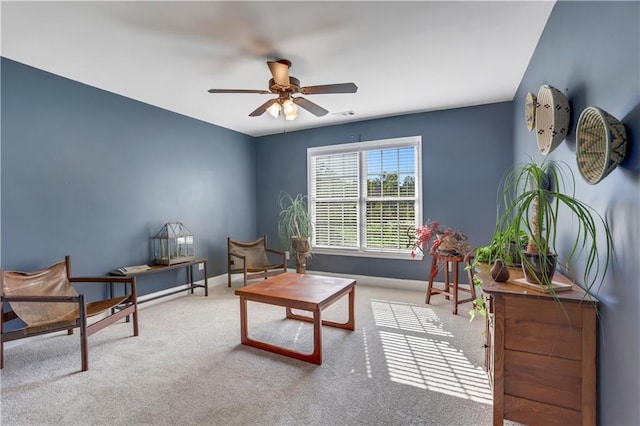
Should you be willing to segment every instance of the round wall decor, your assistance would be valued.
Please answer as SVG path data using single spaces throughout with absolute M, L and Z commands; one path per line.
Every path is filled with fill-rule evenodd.
M 526 96 L 525 103 L 525 119 L 527 128 L 530 132 L 535 126 L 535 115 L 537 104 L 537 98 L 535 94 L 528 92 Z
M 570 121 L 570 109 L 568 99 L 560 90 L 548 85 L 542 85 L 539 90 L 537 97 L 537 102 L 535 112 L 535 123 L 537 131 L 537 141 L 539 150 L 543 155 L 547 155 L 552 151 L 564 140 L 568 133 Z
M 583 178 L 590 184 L 597 184 L 612 171 L 625 159 L 627 147 L 627 137 L 624 125 L 607 112 L 597 107 L 587 107 L 580 115 L 577 126 L 577 132 L 576 153 L 578 169 Z

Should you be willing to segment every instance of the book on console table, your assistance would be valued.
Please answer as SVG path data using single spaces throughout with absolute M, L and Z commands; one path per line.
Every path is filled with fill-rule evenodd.
M 124 275 L 131 273 L 139 272 L 147 270 L 152 268 L 148 265 L 145 264 L 141 265 L 127 266 L 119 268 L 114 272 Z

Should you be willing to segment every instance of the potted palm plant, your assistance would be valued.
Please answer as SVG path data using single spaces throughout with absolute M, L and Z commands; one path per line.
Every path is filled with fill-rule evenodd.
M 290 253 L 296 261 L 296 271 L 299 273 L 305 273 L 307 260 L 311 257 L 311 249 L 310 240 L 313 230 L 312 220 L 307 207 L 306 196 L 298 193 L 294 198 L 285 191 L 280 191 L 279 198 L 280 212 L 279 217 L 278 232 L 280 240 L 286 251 Z
M 563 232 L 563 244 L 570 248 L 566 259 L 562 259 L 562 264 L 567 272 L 574 258 L 580 254 L 584 254 L 584 265 L 583 284 L 588 292 L 598 280 L 602 281 L 608 268 L 611 249 L 611 236 L 607 222 L 591 207 L 575 197 L 575 179 L 567 163 L 558 163 L 544 162 L 540 165 L 530 161 L 512 169 L 507 173 L 499 188 L 500 203 L 495 232 L 504 235 L 520 235 L 523 231 L 528 237 L 527 245 L 515 245 L 517 250 L 527 282 L 545 287 L 549 292 L 553 293 L 552 280 L 558 259 L 556 246 L 559 242 L 559 231 Z M 574 227 L 575 237 L 566 242 L 566 233 L 558 228 L 560 217 L 571 217 Z M 497 257 L 506 259 L 508 247 L 500 244 L 497 248 Z

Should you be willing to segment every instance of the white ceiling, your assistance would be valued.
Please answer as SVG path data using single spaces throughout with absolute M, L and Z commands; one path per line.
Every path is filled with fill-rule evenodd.
M 401 114 L 445 109 L 512 100 L 554 5 L 554 1 L 451 1 L 373 2 L 351 1 L 327 2 L 214 2 L 210 1 L 136 2 L 15 2 L 1 1 L 1 56 L 96 87 L 191 117 L 254 136 L 281 133 L 285 128 L 285 122 L 265 114 L 259 117 L 248 117 L 249 113 L 273 96 L 256 94 L 208 94 L 209 88 L 250 89 L 267 89 L 270 73 L 265 61 L 284 58 L 292 61 L 290 75 L 297 77 L 303 86 L 351 82 L 359 86 L 356 94 L 306 95 L 308 99 L 331 111 L 325 117 L 316 117 L 303 109 L 296 120 L 286 122 L 288 131 Z

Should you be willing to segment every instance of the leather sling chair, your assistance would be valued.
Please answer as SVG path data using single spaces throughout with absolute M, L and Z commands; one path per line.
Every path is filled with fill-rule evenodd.
M 234 240 L 228 237 L 228 287 L 231 287 L 231 274 L 242 273 L 244 278 L 243 283 L 246 286 L 248 279 L 265 278 L 279 274 L 287 271 L 285 252 L 273 249 L 267 248 L 267 242 L 266 235 L 254 241 L 246 242 Z M 271 264 L 267 255 L 271 253 L 273 258 L 277 258 L 277 262 Z
M 71 277 L 70 257 L 66 255 L 65 260 L 35 272 L 0 271 L 0 279 L 2 283 L 2 320 L 0 324 L 1 337 L 0 354 L 0 368 L 4 368 L 4 342 L 42 334 L 63 331 L 73 335 L 74 328 L 80 329 L 81 367 L 82 371 L 88 371 L 88 337 L 123 318 L 133 317 L 133 336 L 139 336 L 135 277 Z M 112 291 L 114 283 L 122 283 L 125 287 L 123 296 L 90 302 L 85 301 L 85 295 L 76 292 L 71 283 L 94 283 L 109 284 Z M 5 323 L 18 317 L 25 325 L 7 332 Z M 88 318 L 102 314 L 102 318 L 89 324 Z M 10 306 L 10 310 L 5 313 L 5 302 Z

